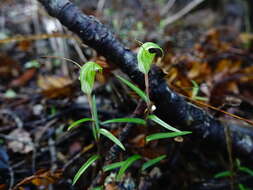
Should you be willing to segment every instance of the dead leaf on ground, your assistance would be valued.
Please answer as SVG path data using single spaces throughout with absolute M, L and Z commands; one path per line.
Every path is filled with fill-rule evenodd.
M 5 184 L 0 184 L 0 190 L 7 190 L 7 185 Z
M 119 186 L 114 183 L 110 183 L 105 185 L 105 190 L 120 190 L 120 188 L 118 187 Z
M 35 75 L 36 74 L 36 70 L 37 69 L 34 68 L 26 70 L 23 74 L 16 79 L 15 78 L 12 82 L 11 80 L 10 87 L 18 87 L 23 86 L 29 82 Z
M 34 175 L 27 177 L 17 184 L 13 189 L 14 190 L 18 190 L 23 189 L 23 185 L 32 183 L 33 184 L 37 186 L 38 188 L 39 189 L 40 189 L 42 185 L 44 187 L 43 189 L 48 187 L 48 185 L 56 183 L 62 176 L 62 171 L 60 170 L 58 170 L 54 172 L 42 170 L 37 171 Z
M 26 51 L 25 52 L 30 50 L 32 46 L 32 42 L 27 40 L 25 40 L 18 43 L 18 49 L 22 51 Z
M 5 77 L 14 77 L 18 75 L 20 68 L 17 62 L 10 57 L 6 55 L 2 54 L 0 54 L 0 74 L 1 78 L 3 77 L 7 78 Z
M 73 88 L 73 82 L 69 77 L 55 76 L 44 76 L 40 75 L 37 82 L 39 87 L 41 88 L 42 92 L 43 95 L 48 98 L 56 98 L 69 96 L 72 94 Z
M 23 153 L 28 153 L 32 151 L 33 149 L 32 139 L 31 138 L 29 133 L 23 129 L 19 128 L 12 131 L 12 132 L 8 134 L 8 136 L 7 137 L 11 140 L 8 140 L 7 144 L 9 148 L 10 149 L 14 152 Z
M 132 143 L 134 147 L 140 147 L 138 148 L 144 147 L 146 143 L 145 138 L 146 137 L 145 134 L 139 134 L 139 135 L 133 138 L 133 140 L 132 138 L 130 142 Z

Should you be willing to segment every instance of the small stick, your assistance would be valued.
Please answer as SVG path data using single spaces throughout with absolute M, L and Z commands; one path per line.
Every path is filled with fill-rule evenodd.
M 188 13 L 196 7 L 201 3 L 205 1 L 203 0 L 194 0 L 191 2 L 182 9 L 177 13 L 171 16 L 170 16 L 164 20 L 164 25 L 166 26 L 172 23 L 186 15 Z
M 114 144 L 110 149 L 105 157 L 106 162 L 113 162 L 122 150 L 117 146 L 119 145 Z M 119 136 L 119 140 L 122 142 L 126 141 L 130 133 L 133 128 L 134 123 L 127 123 L 124 127 L 120 135 Z M 140 100 L 136 108 L 131 117 L 138 117 L 142 116 L 146 108 L 145 103 L 144 101 Z

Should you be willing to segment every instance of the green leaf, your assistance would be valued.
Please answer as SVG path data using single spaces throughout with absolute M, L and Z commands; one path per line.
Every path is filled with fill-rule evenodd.
M 87 94 L 91 94 L 93 89 L 95 78 L 95 76 L 97 71 L 102 71 L 102 67 L 94 62 L 87 62 L 81 67 L 79 81 L 80 79 L 81 84 L 81 88 L 83 92 Z
M 117 75 L 115 76 L 120 80 L 135 92 L 146 102 L 150 101 L 149 100 L 147 95 L 139 88 L 135 85 L 133 84 L 129 81 Z
M 143 164 L 141 170 L 143 171 L 152 166 L 164 159 L 166 158 L 166 155 L 161 155 L 163 156 L 160 156 L 156 158 L 152 159 L 148 161 Z
M 74 127 L 75 127 L 81 124 L 82 123 L 91 121 L 95 121 L 91 118 L 85 118 L 78 120 L 74 122 L 69 126 L 67 130 L 68 130 L 68 131 Z
M 39 68 L 40 66 L 39 62 L 36 60 L 31 60 L 33 61 L 26 62 L 24 66 L 26 69 L 35 68 Z
M 208 98 L 200 96 L 197 96 L 199 92 L 199 85 L 193 80 L 191 80 L 191 81 L 193 85 L 192 95 L 192 99 L 197 100 L 204 101 L 208 101 Z
M 238 184 L 239 190 L 250 190 L 250 189 L 246 187 L 242 184 Z
M 251 176 L 253 176 L 253 170 L 249 169 L 251 168 L 241 166 L 237 169 L 239 169 L 239 171 L 241 171 L 250 175 Z
M 116 177 L 116 180 L 119 181 L 121 180 L 126 170 L 136 161 L 142 157 L 139 155 L 134 155 L 128 158 L 128 159 L 124 161 L 124 163 L 120 169 L 119 172 Z
M 142 119 L 138 118 L 114 118 L 116 119 L 107 120 L 103 122 L 100 123 L 103 125 L 104 125 L 112 123 L 134 123 L 142 125 L 146 125 L 146 121 Z
M 138 68 L 142 73 L 147 74 L 148 74 L 149 71 L 152 63 L 155 57 L 155 55 L 162 56 L 163 56 L 163 51 L 161 47 L 160 47 L 156 44 L 152 42 L 145 42 L 140 48 L 137 55 L 138 67 Z
M 75 184 L 80 177 L 87 169 L 87 168 L 97 160 L 98 160 L 100 156 L 98 155 L 94 155 L 88 159 L 82 166 L 78 171 L 74 177 L 72 184 L 73 185 Z
M 171 126 L 159 118 L 155 115 L 150 115 L 146 118 L 149 119 L 160 125 L 165 128 L 172 131 L 177 132 L 181 132 L 181 131 Z
M 222 171 L 224 172 L 220 172 L 216 174 L 215 174 L 214 178 L 219 178 L 228 177 L 232 176 L 232 175 L 231 171 Z
M 4 93 L 4 97 L 7 98 L 14 98 L 18 95 L 17 94 L 14 90 L 10 89 L 9 89 Z
M 241 165 L 241 163 L 239 159 L 237 157 L 235 161 L 236 162 L 236 166 L 238 169 Z
M 102 128 L 99 130 L 100 134 L 101 134 L 105 136 L 115 143 L 116 144 L 123 150 L 125 151 L 125 147 L 124 146 L 112 133 L 105 129 Z
M 203 101 L 208 101 L 208 98 L 200 96 L 196 96 L 192 99 Z
M 98 186 L 100 187 L 95 187 L 91 189 L 93 190 L 103 190 L 103 186 Z
M 197 95 L 199 91 L 199 85 L 193 80 L 191 80 L 191 81 L 193 85 L 192 96 L 193 100 Z
M 103 167 L 103 171 L 105 172 L 118 168 L 123 166 L 121 165 L 123 165 L 125 161 L 121 161 L 123 162 L 119 162 L 113 163 L 109 165 Z
M 193 132 L 185 131 L 180 131 L 182 132 L 177 132 L 161 133 L 157 133 L 147 136 L 146 139 L 147 142 L 155 140 L 167 138 L 171 138 L 179 136 L 188 135 L 186 134 L 190 134 Z

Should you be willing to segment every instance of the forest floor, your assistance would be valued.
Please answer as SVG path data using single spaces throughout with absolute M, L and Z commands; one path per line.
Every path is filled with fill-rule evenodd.
M 191 189 L 195 190 L 220 189 L 253 189 L 253 165 L 250 159 L 233 155 L 228 130 L 227 149 L 221 152 L 211 144 L 199 144 L 197 139 L 186 136 L 144 143 L 148 130 L 142 126 L 136 126 L 125 143 L 127 154 L 120 153 L 118 161 L 125 160 L 127 155 L 139 154 L 142 159 L 134 163 L 126 172 L 122 181 L 115 182 L 115 171 L 100 174 L 94 165 L 80 178 L 75 186 L 72 185 L 72 180 L 78 170 L 83 164 L 97 149 L 88 123 L 67 132 L 68 127 L 76 120 L 90 116 L 88 100 L 80 89 L 79 72 L 77 67 L 63 57 L 81 64 L 91 60 L 103 67 L 103 73 L 97 74 L 94 92 L 96 96 L 99 120 L 132 116 L 137 103 L 138 96 L 117 80 L 113 73 L 122 73 L 89 47 L 82 43 L 80 39 L 61 25 L 59 21 L 49 16 L 36 0 L 24 0 L 20 1 L 4 0 L 0 5 L 0 190 L 9 189 L 87 189 L 98 185 L 106 190 L 159 189 Z M 175 2 L 170 0 L 171 5 L 164 1 L 140 1 L 136 0 L 122 1 L 84 1 L 74 1 L 84 13 L 94 16 L 109 27 L 123 43 L 133 51 L 137 52 L 141 43 L 151 41 L 160 45 L 164 51 L 164 56 L 157 64 L 162 70 L 170 88 L 186 98 L 190 102 L 201 108 L 217 119 L 229 125 L 252 127 L 253 115 L 253 37 L 249 28 L 247 14 L 239 14 L 244 11 L 238 4 L 225 4 L 222 10 L 215 9 L 208 3 L 189 11 L 185 16 L 172 20 L 190 1 Z M 144 171 L 140 170 L 142 163 L 165 154 L 165 159 Z M 122 131 L 124 124 L 114 124 L 108 128 L 117 137 Z M 103 156 L 107 153 L 112 143 L 103 139 Z M 159 132 L 159 128 L 153 130 Z

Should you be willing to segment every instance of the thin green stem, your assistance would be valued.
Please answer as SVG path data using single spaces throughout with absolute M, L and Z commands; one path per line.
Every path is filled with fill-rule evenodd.
M 100 137 L 99 130 L 99 125 L 97 115 L 97 111 L 95 106 L 94 105 L 93 100 L 91 94 L 87 94 L 88 101 L 89 105 L 92 118 L 94 121 L 92 123 L 92 128 L 93 136 L 94 136 L 97 149 L 97 154 L 100 155 L 101 155 Z M 99 160 L 98 159 L 98 163 L 94 169 L 93 174 L 96 174 L 97 173 L 99 169 L 99 165 L 101 164 Z
M 70 59 L 64 57 L 56 56 L 43 56 L 40 58 L 52 58 L 65 60 L 70 62 L 74 64 L 81 69 L 83 67 L 81 65 L 74 61 Z
M 97 128 L 95 122 L 94 122 L 96 118 L 95 119 L 94 112 L 92 104 L 92 98 L 91 94 L 88 94 L 87 96 L 90 109 L 92 119 L 94 120 L 92 123 L 92 127 L 93 135 L 95 139 L 96 143 L 98 140 L 98 133 Z
M 148 112 L 149 114 L 151 107 L 151 102 L 149 96 L 149 79 L 148 74 L 146 74 L 144 75 L 145 81 L 145 91 L 148 98 L 147 102 L 147 106 Z

